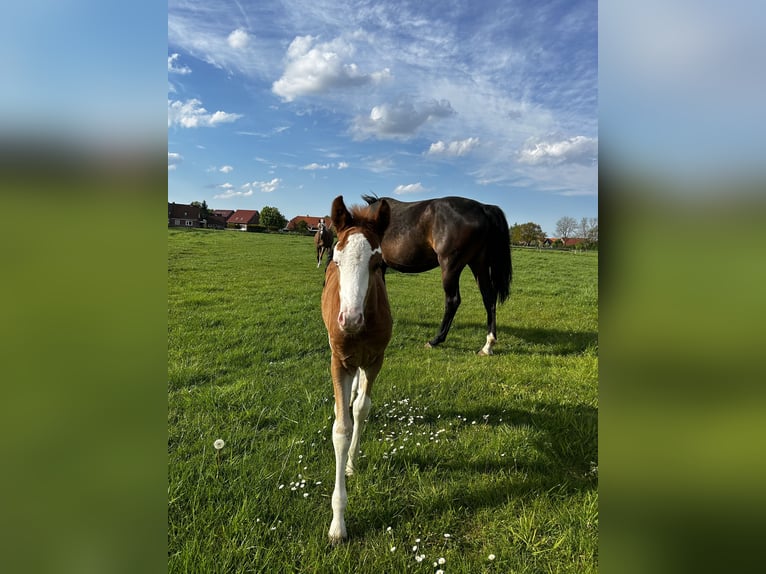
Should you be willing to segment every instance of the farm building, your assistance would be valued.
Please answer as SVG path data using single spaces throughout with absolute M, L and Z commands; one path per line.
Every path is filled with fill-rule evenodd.
M 217 209 L 213 210 L 209 210 L 209 213 L 223 218 L 224 221 L 227 221 L 230 216 L 234 214 L 235 210 L 225 209 Z
M 173 203 L 168 203 L 168 227 L 201 227 L 200 216 L 200 208 L 195 206 L 182 204 Z
M 552 246 L 557 247 L 573 247 L 579 244 L 587 243 L 587 240 L 583 238 L 568 238 L 564 240 L 560 238 L 546 238 L 543 243 L 543 247 L 548 247 Z
M 237 210 L 227 219 L 227 226 L 242 229 L 246 229 L 248 225 L 257 225 L 260 220 L 260 213 L 256 210 Z
M 204 226 L 210 229 L 225 229 L 227 225 L 227 219 L 224 217 L 216 214 L 212 212 L 209 212 L 207 217 L 204 221 Z
M 329 216 L 319 217 L 306 215 L 304 216 L 297 216 L 293 218 L 287 223 L 286 228 L 289 231 L 295 231 L 300 222 L 305 221 L 308 231 L 313 232 L 317 231 L 319 227 L 319 222 L 323 220 L 328 227 L 330 226 L 330 220 Z

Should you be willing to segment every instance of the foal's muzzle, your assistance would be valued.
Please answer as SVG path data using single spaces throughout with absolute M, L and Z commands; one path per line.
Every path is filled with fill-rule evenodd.
M 342 330 L 349 333 L 356 333 L 364 326 L 364 317 L 363 313 L 357 313 L 341 311 L 338 315 L 337 321 Z

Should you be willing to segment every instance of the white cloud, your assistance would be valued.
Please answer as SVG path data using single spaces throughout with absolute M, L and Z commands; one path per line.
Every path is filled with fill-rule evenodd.
M 282 181 L 280 178 L 275 178 L 270 181 L 255 181 L 244 184 L 241 188 L 249 191 L 245 195 L 251 195 L 254 190 L 258 190 L 264 193 L 270 193 L 274 191 L 278 188 Z
M 422 192 L 426 190 L 425 189 L 420 182 L 414 184 L 400 185 L 395 188 L 394 193 L 398 195 L 405 194 Z
M 364 139 L 371 136 L 379 138 L 405 138 L 413 135 L 425 122 L 452 116 L 455 112 L 447 100 L 433 100 L 416 104 L 406 98 L 392 104 L 386 103 L 373 107 L 368 116 L 359 116 L 353 121 L 352 130 L 358 139 Z
M 463 156 L 467 154 L 479 144 L 479 138 L 471 137 L 464 140 L 454 141 L 447 143 L 441 140 L 432 144 L 428 150 L 427 155 L 436 156 L 443 156 L 452 157 Z
M 178 53 L 174 53 L 168 57 L 168 72 L 183 75 L 189 74 L 193 71 L 187 66 L 176 67 L 176 62 L 180 56 Z
M 302 167 L 299 169 L 312 171 L 313 170 L 323 170 L 335 168 L 339 170 L 347 169 L 350 165 L 346 162 L 340 161 L 342 162 L 335 163 L 319 164 L 315 162 Z
M 172 152 L 168 152 L 168 170 L 170 171 L 176 169 L 178 164 L 179 164 L 183 161 L 183 157 L 178 153 Z
M 214 196 L 214 199 L 228 199 L 233 198 L 248 197 L 253 194 L 253 190 L 251 189 L 244 191 L 235 191 L 234 186 L 230 183 L 227 182 L 222 184 L 215 186 L 224 190 L 224 192 L 220 194 Z M 243 186 L 244 189 L 247 186 Z
M 598 139 L 582 136 L 575 136 L 567 139 L 556 141 L 545 141 L 534 139 L 528 140 L 523 148 L 519 153 L 519 161 L 531 165 L 554 165 L 566 163 L 575 163 L 587 165 L 593 165 L 597 159 L 598 149 Z
M 225 165 L 221 167 L 217 170 L 223 173 L 229 173 L 235 169 L 231 166 L 229 165 Z
M 237 50 L 241 50 L 246 48 L 249 43 L 249 36 L 245 30 L 238 28 L 229 34 L 227 41 L 228 45 L 232 48 Z
M 326 92 L 340 88 L 353 87 L 382 81 L 390 77 L 390 71 L 386 69 L 370 74 L 363 73 L 356 63 L 349 62 L 354 53 L 354 47 L 339 37 L 329 42 L 315 44 L 316 37 L 308 35 L 295 37 L 288 48 L 286 56 L 286 66 L 281 78 L 273 83 L 271 90 L 285 101 L 293 101 L 296 97 Z
M 196 99 L 192 99 L 184 102 L 168 100 L 168 127 L 175 125 L 186 128 L 203 127 L 214 127 L 219 124 L 232 122 L 242 117 L 240 114 L 217 111 L 211 114 L 202 106 L 200 101 Z

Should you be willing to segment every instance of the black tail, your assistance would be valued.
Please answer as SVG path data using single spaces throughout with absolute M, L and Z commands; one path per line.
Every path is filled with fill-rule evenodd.
M 509 227 L 505 215 L 499 207 L 492 205 L 485 205 L 485 211 L 490 221 L 490 277 L 493 287 L 497 292 L 501 303 L 508 299 L 512 278 L 512 268 Z

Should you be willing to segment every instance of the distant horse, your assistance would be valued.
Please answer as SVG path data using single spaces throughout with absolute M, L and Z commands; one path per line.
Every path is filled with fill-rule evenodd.
M 390 212 L 388 204 L 383 200 L 374 215 L 369 208 L 353 207 L 350 213 L 340 195 L 332 203 L 332 222 L 338 233 L 338 240 L 333 253 L 333 264 L 328 265 L 321 303 L 323 320 L 327 329 L 331 352 L 331 368 L 335 400 L 335 420 L 332 434 L 336 463 L 335 484 L 331 502 L 333 516 L 328 535 L 331 543 L 335 544 L 347 538 L 344 514 L 347 503 L 345 475 L 353 475 L 359 451 L 361 428 L 367 417 L 371 406 L 371 388 L 383 364 L 385 350 L 391 337 L 392 321 L 382 270 L 383 262 L 380 245 L 380 237 L 388 224 Z
M 317 261 L 317 268 L 320 267 L 322 258 L 326 253 L 328 253 L 332 246 L 333 236 L 332 232 L 326 227 L 323 220 L 320 220 L 319 224 L 319 228 L 314 237 L 314 241 L 316 249 Z
M 487 341 L 478 354 L 490 355 L 497 340 L 496 319 L 497 298 L 502 303 L 508 298 L 512 276 L 509 229 L 504 213 L 499 207 L 460 197 L 449 197 L 413 202 L 401 202 L 394 199 L 362 195 L 363 199 L 373 208 L 385 200 L 389 204 L 391 221 L 383 236 L 381 245 L 385 264 L 393 269 L 407 273 L 419 273 L 441 266 L 442 283 L 445 294 L 445 308 L 442 322 L 437 335 L 426 344 L 432 348 L 445 340 L 460 303 L 459 278 L 464 267 L 469 265 L 479 286 L 487 316 Z

